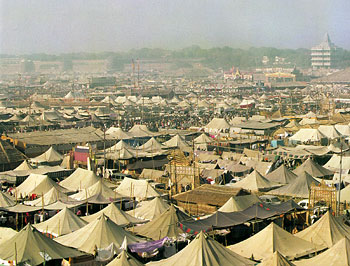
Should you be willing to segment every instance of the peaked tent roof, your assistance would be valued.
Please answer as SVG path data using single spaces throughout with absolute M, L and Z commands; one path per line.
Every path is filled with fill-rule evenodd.
M 64 236 L 59 237 L 55 239 L 57 242 L 67 246 L 71 246 L 83 251 L 93 254 L 95 250 L 95 246 L 100 249 L 108 247 L 112 242 L 116 248 L 120 248 L 125 238 L 127 239 L 127 243 L 131 243 L 142 242 L 142 239 L 137 237 L 126 231 L 124 229 L 113 222 L 107 217 L 104 215 L 102 215 L 96 219 L 92 222 L 85 226 L 71 233 Z
M 181 136 L 177 134 L 169 140 L 162 144 L 168 148 L 177 148 L 184 151 L 189 152 L 193 151 L 192 150 L 191 148 Z
M 0 208 L 4 208 L 9 207 L 16 205 L 16 203 L 14 199 L 10 196 L 1 191 L 0 192 Z
M 207 134 L 202 133 L 201 135 L 194 139 L 194 143 L 197 144 L 205 144 L 214 142 L 215 141 L 206 135 Z
M 345 125 L 337 124 L 335 126 L 336 130 L 344 136 L 350 136 L 350 127 L 349 125 Z
M 4 243 L 0 244 L 0 257 L 2 260 L 13 261 L 17 259 L 17 263 L 27 262 L 31 265 L 37 265 L 42 264 L 44 260 L 43 256 L 48 259 L 60 259 L 72 257 L 76 257 L 84 255 L 84 253 L 69 247 L 64 246 L 45 236 L 34 228 L 31 224 L 29 224 L 10 239 Z M 16 246 L 16 252 L 15 252 L 15 244 Z
M 231 265 L 254 265 L 255 262 L 245 258 L 228 249 L 204 233 L 200 232 L 191 243 L 179 252 L 169 258 L 154 262 L 149 263 L 150 266 L 167 265 L 179 265 L 180 262 L 182 266 L 193 265 L 199 266 L 202 265 L 218 265 L 222 266 Z
M 18 122 L 22 120 L 22 117 L 19 115 L 15 114 L 10 118 L 6 120 L 9 121 Z
M 286 128 L 300 128 L 301 127 L 299 123 L 295 120 L 291 120 L 285 127 Z
M 241 188 L 253 191 L 265 191 L 280 186 L 278 183 L 269 180 L 264 177 L 256 170 L 254 170 L 254 171 L 243 179 L 238 182 L 231 185 L 229 186 L 234 187 L 241 187 Z
M 138 226 L 134 228 L 134 232 L 139 235 L 140 235 L 157 240 L 161 239 L 165 237 L 178 238 L 176 237 L 180 234 L 184 232 L 179 226 L 179 222 L 186 220 L 191 220 L 193 219 L 172 205 L 171 204 L 170 208 L 163 213 L 159 216 L 148 223 L 144 225 Z
M 271 222 L 268 226 L 261 231 L 247 239 L 234 245 L 229 246 L 229 249 L 245 257 L 249 258 L 253 255 L 254 259 L 258 260 L 265 259 L 269 258 L 275 251 L 279 252 L 287 258 L 292 259 L 304 256 L 322 249 L 322 248 L 307 241 L 299 238 L 295 236 L 284 230 L 273 222 Z
M 308 198 L 309 196 L 309 191 L 312 183 L 313 183 L 318 186 L 319 182 L 306 172 L 303 172 L 303 173 L 299 175 L 297 179 L 292 183 L 273 190 L 268 192 L 271 194 L 281 195 L 285 195 L 297 197 Z
M 31 161 L 36 163 L 49 162 L 58 162 L 63 160 L 63 155 L 58 152 L 51 146 L 47 151 L 40 155 L 34 158 L 29 159 L 31 160 Z
M 17 234 L 17 231 L 13 230 L 12 228 L 6 227 L 0 227 L 0 244 L 6 241 L 7 241 L 15 235 Z
M 315 142 L 320 141 L 325 138 L 327 137 L 321 133 L 318 129 L 306 128 L 302 128 L 297 132 L 294 135 L 288 139 L 302 142 L 311 141 Z
M 277 251 L 275 251 L 272 256 L 262 261 L 262 263 L 258 265 L 261 266 L 294 266 L 296 265 L 291 262 L 280 253 Z
M 133 150 L 133 147 L 132 147 L 123 140 L 120 140 L 118 143 L 107 149 L 105 150 L 108 152 L 118 151 L 123 149 L 130 150 L 130 151 Z
M 266 175 L 266 178 L 272 181 L 282 184 L 288 184 L 294 182 L 297 177 L 298 176 L 291 171 L 283 164 L 281 166 L 276 169 L 272 172 Z
M 254 194 L 250 194 L 252 195 L 247 195 L 241 196 L 231 197 L 222 207 L 218 209 L 218 211 L 223 212 L 231 212 L 242 211 L 248 208 L 254 204 L 258 202 L 261 202 L 260 198 Z
M 123 131 L 121 128 L 112 127 L 110 128 L 106 131 L 107 136 L 108 135 L 112 135 L 111 136 L 117 139 L 122 139 L 120 140 L 126 139 L 130 139 L 132 138 L 128 133 Z
M 162 151 L 162 149 L 166 148 L 165 146 L 160 143 L 153 137 L 152 138 L 147 141 L 147 142 L 142 145 L 138 147 L 139 150 L 153 152 Z
M 130 178 L 125 177 L 121 183 L 115 191 L 126 197 L 135 197 L 138 199 L 145 199 L 160 196 L 160 194 L 145 180 L 138 180 Z
M 108 151 L 106 154 L 106 158 L 108 159 L 115 160 L 128 160 L 134 158 L 138 157 L 137 156 L 136 157 L 137 151 L 135 155 L 132 150 L 125 149 L 127 148 L 123 148 L 121 149 L 112 151 Z
M 210 129 L 218 129 L 216 130 L 225 129 L 229 129 L 231 127 L 229 123 L 223 118 L 213 118 L 205 127 L 205 128 Z
M 180 101 L 178 97 L 176 96 L 174 96 L 170 101 L 170 103 L 180 103 Z
M 107 266 L 142 266 L 144 265 L 128 253 L 127 251 L 123 250 L 118 256 L 109 263 L 108 262 Z
M 127 212 L 129 215 L 146 220 L 150 220 L 150 221 L 156 218 L 169 209 L 170 205 L 165 202 L 164 200 L 159 197 L 156 197 L 150 201 L 143 201 L 141 202 L 141 206 Z
M 70 196 L 70 198 L 81 201 L 86 199 L 89 203 L 102 204 L 107 204 L 117 199 L 123 198 L 123 195 L 120 194 L 114 191 L 105 185 L 101 179 L 100 181 L 89 187 L 77 193 Z
M 71 92 L 73 91 L 68 91 L 70 92 L 63 97 L 66 99 L 74 99 L 75 98 L 73 93 Z
M 320 177 L 329 176 L 334 174 L 335 173 L 321 166 L 314 161 L 310 158 L 309 158 L 301 165 L 294 170 L 294 173 L 297 175 L 303 174 L 301 173 L 305 171 L 313 177 Z
M 85 226 L 87 223 L 80 218 L 69 209 L 65 208 L 49 219 L 43 222 L 33 225 L 38 231 L 53 234 L 51 235 L 58 236 L 65 235 L 73 232 Z
M 330 125 L 320 125 L 318 129 L 321 133 L 327 137 L 327 138 L 332 139 L 340 138 L 341 137 L 341 133 L 334 127 L 336 126 Z
M 28 160 L 24 160 L 20 165 L 13 170 L 14 171 L 26 170 L 30 170 L 34 168 L 26 161 Z
M 61 180 L 60 185 L 72 191 L 76 191 L 78 190 L 87 188 L 91 186 L 100 180 L 101 178 L 97 177 L 95 173 L 93 171 L 87 170 L 81 168 L 77 168 L 71 175 L 62 181 Z
M 149 130 L 146 125 L 134 125 L 129 131 L 130 135 L 137 138 L 149 137 L 154 135 L 153 132 L 149 131 Z
M 313 224 L 309 227 L 297 233 L 295 236 L 319 245 L 326 246 L 324 247 L 330 248 L 339 241 L 345 236 L 350 239 L 350 227 L 339 221 L 328 211 L 328 212 L 320 218 L 317 222 Z
M 270 118 L 282 118 L 281 110 L 279 108 L 278 110 L 271 114 Z
M 133 225 L 134 224 L 142 223 L 145 221 L 136 218 L 119 209 L 115 203 L 110 203 L 108 206 L 96 213 L 92 215 L 82 217 L 82 221 L 83 220 L 89 223 L 93 221 L 103 214 L 108 217 L 115 223 L 121 226 Z
M 33 206 L 37 206 L 39 207 L 43 205 L 46 206 L 54 203 L 58 201 L 58 200 L 67 201 L 67 202 L 72 200 L 68 197 L 68 195 L 60 191 L 55 187 L 52 187 L 48 192 L 43 195 L 43 198 L 41 197 L 35 200 L 31 201 L 26 201 L 25 204 L 28 205 Z M 73 204 L 78 202 L 73 201 L 75 202 L 70 202 Z
M 311 265 L 324 266 L 328 266 L 332 265 L 337 266 L 350 265 L 350 241 L 348 238 L 344 237 L 343 239 L 339 241 L 333 246 L 324 252 L 310 259 L 303 260 L 296 262 L 298 266 L 307 266 Z
M 35 194 L 40 195 L 45 194 L 54 187 L 56 189 L 61 192 L 65 193 L 69 191 L 68 190 L 54 182 L 53 180 L 46 175 L 34 174 L 30 174 L 26 180 L 14 190 L 17 192 L 18 198 L 22 193 L 22 197 L 23 196 Z
M 36 123 L 37 122 L 33 116 L 29 115 L 26 116 L 26 117 L 21 120 L 21 122 L 32 123 Z

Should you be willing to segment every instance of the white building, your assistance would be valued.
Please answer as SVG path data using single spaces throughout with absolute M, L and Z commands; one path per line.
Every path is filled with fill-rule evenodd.
M 335 66 L 336 56 L 336 52 L 338 48 L 337 46 L 332 43 L 329 37 L 328 33 L 326 33 L 324 37 L 324 39 L 321 44 L 318 45 L 311 48 L 311 60 L 312 68 L 315 69 L 327 69 L 334 68 Z

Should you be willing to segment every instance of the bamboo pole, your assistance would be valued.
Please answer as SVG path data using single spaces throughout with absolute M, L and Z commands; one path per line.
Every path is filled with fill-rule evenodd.
M 88 215 L 88 202 L 87 189 L 85 189 L 86 195 L 86 215 Z
M 17 251 L 17 246 L 15 241 L 15 260 L 16 266 L 18 265 Z
M 58 236 L 60 236 L 60 218 L 58 221 Z

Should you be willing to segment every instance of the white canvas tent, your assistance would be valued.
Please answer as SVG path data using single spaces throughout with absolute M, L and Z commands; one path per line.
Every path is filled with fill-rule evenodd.
M 34 163 L 48 163 L 61 162 L 63 159 L 63 155 L 58 152 L 52 147 L 50 147 L 47 151 L 40 155 L 34 158 L 31 158 L 30 161 Z
M 211 134 L 217 134 L 221 132 L 225 133 L 229 132 L 230 127 L 231 127 L 229 123 L 223 118 L 214 118 L 204 127 L 205 129 L 205 131 Z
M 129 197 L 135 197 L 140 200 L 150 198 L 157 197 L 161 195 L 145 180 L 138 180 L 125 177 L 121 183 L 115 191 L 124 196 Z
M 231 197 L 223 206 L 218 209 L 218 211 L 223 212 L 231 212 L 242 211 L 246 209 L 254 204 L 258 202 L 261 202 L 260 198 L 256 195 L 254 194 L 250 194 L 252 195 L 247 195 L 241 196 Z
M 23 263 L 28 263 L 31 265 L 38 265 L 44 263 L 44 257 L 47 261 L 57 259 L 70 258 L 78 257 L 86 254 L 75 249 L 62 245 L 51 239 L 45 236 L 34 228 L 31 224 L 29 224 L 19 232 L 5 242 L 0 244 L 0 259 L 7 261 L 17 261 L 18 264 Z
M 299 175 L 297 179 L 294 182 L 268 192 L 269 194 L 280 195 L 284 195 L 303 198 L 308 198 L 311 185 L 313 183 L 318 186 L 319 182 L 306 172 L 303 172 L 303 173 Z
M 120 209 L 119 208 L 115 203 L 110 203 L 108 206 L 98 212 L 94 214 L 82 217 L 82 221 L 83 220 L 89 223 L 93 221 L 99 217 L 103 214 L 108 217 L 115 223 L 121 226 L 127 226 L 136 224 L 145 222 L 132 216 Z
M 127 210 L 127 214 L 132 215 L 132 216 L 146 220 L 150 220 L 150 221 L 156 218 L 169 209 L 170 205 L 168 204 L 162 199 L 158 197 L 156 197 L 150 201 L 143 201 L 139 204 L 140 206 L 132 210 L 128 211 Z
M 289 140 L 296 141 L 304 143 L 305 142 L 320 142 L 322 139 L 327 138 L 324 134 L 323 134 L 317 129 L 306 128 L 302 128 L 297 132 L 293 135 L 293 136 L 289 138 Z
M 175 149 L 179 149 L 186 152 L 191 152 L 192 150 L 192 149 L 180 135 L 176 135 L 169 140 L 163 143 L 163 145 L 167 148 Z
M 255 260 L 268 259 L 276 250 L 288 259 L 293 259 L 298 258 L 323 249 L 323 248 L 305 240 L 299 238 L 295 236 L 284 230 L 273 222 L 269 223 L 271 224 L 261 231 L 247 239 L 234 245 L 229 246 L 229 249 L 247 258 L 249 258 L 253 256 Z
M 295 262 L 297 266 L 311 266 L 309 265 L 318 266 L 337 266 L 350 265 L 350 240 L 345 237 L 329 249 L 322 253 L 316 256 L 309 259 L 307 259 Z
M 262 263 L 259 264 L 259 266 L 295 266 L 295 264 L 291 262 L 280 253 L 277 251 L 276 251 L 268 258 L 263 260 Z
M 33 225 L 38 231 L 45 233 L 49 233 L 55 237 L 65 235 L 73 232 L 85 226 L 87 223 L 80 218 L 69 209 L 65 208 L 59 212 L 49 219 L 43 222 Z
M 94 221 L 83 227 L 69 234 L 56 238 L 55 241 L 63 245 L 76 248 L 85 252 L 93 254 L 95 253 L 96 247 L 100 249 L 109 247 L 112 243 L 116 250 L 120 248 L 125 238 L 127 239 L 127 243 L 132 244 L 130 243 L 142 242 L 141 238 L 137 237 L 126 231 L 124 229 L 113 222 L 107 217 L 103 214 Z
M 90 187 L 101 179 L 101 178 L 97 177 L 95 173 L 93 171 L 87 170 L 81 168 L 77 168 L 71 175 L 64 180 L 60 182 L 60 185 L 72 191 L 76 191 L 84 189 Z
M 345 237 L 350 238 L 350 227 L 346 225 L 338 220 L 328 211 L 328 212 L 320 218 L 317 222 L 313 224 L 309 227 L 294 235 L 298 237 L 318 245 L 323 246 L 326 248 L 330 248 L 343 238 Z
M 274 182 L 267 179 L 261 175 L 258 171 L 254 170 L 254 171 L 243 179 L 234 184 L 230 184 L 231 187 L 238 187 L 252 191 L 267 191 L 280 186 L 281 185 L 276 182 Z
M 254 262 L 239 255 L 223 246 L 219 243 L 204 233 L 200 232 L 191 243 L 179 252 L 169 258 L 154 262 L 149 263 L 150 266 L 175 266 L 179 265 L 184 266 L 194 266 L 216 265 L 220 266 L 243 265 L 247 266 L 256 264 Z
M 329 139 L 336 139 L 341 137 L 342 136 L 340 132 L 334 127 L 336 126 L 330 125 L 320 125 L 318 129 L 319 131 Z
M 24 196 L 29 196 L 33 194 L 39 195 L 43 195 L 53 188 L 63 193 L 65 193 L 69 192 L 69 190 L 59 185 L 46 175 L 34 174 L 30 174 L 26 180 L 20 185 L 16 187 L 15 192 L 17 195 L 17 197 Z

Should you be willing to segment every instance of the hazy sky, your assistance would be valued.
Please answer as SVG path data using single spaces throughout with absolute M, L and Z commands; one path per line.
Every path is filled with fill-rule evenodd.
M 192 45 L 199 45 L 205 48 L 216 46 L 246 47 L 253 46 L 258 47 L 265 46 L 281 48 L 309 48 L 322 40 L 325 32 L 328 32 L 333 42 L 343 48 L 350 49 L 350 0 L 192 0 L 27 0 L 0 0 L 0 53 L 13 53 L 17 54 L 39 52 L 52 53 L 81 52 L 119 51 L 145 47 L 156 47 L 176 49 Z

